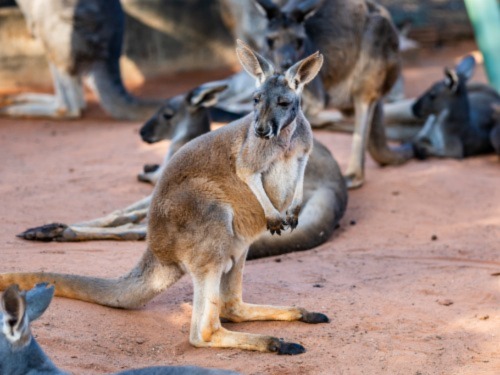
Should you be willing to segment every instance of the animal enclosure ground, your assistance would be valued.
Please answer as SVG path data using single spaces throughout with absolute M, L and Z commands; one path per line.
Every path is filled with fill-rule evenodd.
M 270 334 L 303 344 L 309 350 L 303 355 L 289 357 L 236 350 L 195 349 L 188 342 L 192 295 L 191 281 L 186 277 L 138 311 L 115 310 L 78 301 L 55 298 L 45 315 L 32 326 L 39 342 L 57 365 L 76 374 L 101 374 L 138 366 L 186 364 L 232 369 L 248 374 L 499 374 L 500 369 L 500 163 L 496 156 L 483 156 L 462 161 L 446 160 L 412 161 L 400 167 L 379 168 L 369 159 L 365 187 L 351 192 L 347 212 L 340 228 L 327 243 L 311 251 L 247 262 L 243 294 L 248 302 L 285 305 L 292 304 L 328 314 L 332 321 L 326 325 L 309 325 L 298 322 L 262 322 L 227 324 L 230 329 Z M 15 234 L 27 228 L 54 221 L 69 223 L 90 219 L 126 205 L 148 194 L 152 188 L 135 180 L 144 163 L 159 162 L 164 154 L 167 143 L 150 146 L 141 142 L 138 135 L 139 123 L 120 122 L 106 118 L 94 103 L 82 121 L 60 121 L 0 119 L 0 193 L 2 210 L 0 230 L 0 272 L 46 270 L 112 277 L 126 273 L 136 262 L 145 248 L 145 242 L 35 243 L 16 238 Z M 468 43 L 437 51 L 425 51 L 405 69 L 407 94 L 416 95 L 441 76 L 443 65 L 453 66 L 453 58 L 472 49 L 474 45 Z M 180 78 L 160 80 L 136 89 L 140 94 L 171 96 L 208 79 L 223 77 L 220 71 L 215 76 L 182 74 Z M 350 148 L 351 135 L 318 131 L 316 136 L 328 146 L 345 170 Z M 480 67 L 473 80 L 484 81 L 484 73 Z

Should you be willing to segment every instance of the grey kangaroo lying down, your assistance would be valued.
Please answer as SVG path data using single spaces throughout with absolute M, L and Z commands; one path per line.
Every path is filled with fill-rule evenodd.
M 47 356 L 37 342 L 31 331 L 31 323 L 40 317 L 48 307 L 54 295 L 54 287 L 45 283 L 37 285 L 32 289 L 25 292 L 19 290 L 18 285 L 13 285 L 6 289 L 1 298 L 0 322 L 3 328 L 0 334 L 0 375 L 18 375 L 33 374 L 56 375 L 69 374 L 56 367 L 54 363 Z M 122 371 L 116 374 L 125 375 L 236 375 L 236 372 L 225 370 L 207 369 L 190 366 L 162 366 Z
M 328 239 L 344 213 L 347 205 L 347 190 L 337 163 L 326 147 L 314 139 L 314 147 L 305 170 L 304 183 L 304 203 L 299 218 L 301 224 L 291 233 L 286 232 L 278 237 L 265 233 L 250 247 L 249 258 L 277 255 L 293 251 L 304 250 L 317 246 Z M 139 177 L 142 181 L 157 182 L 168 162 L 181 147 L 191 140 L 210 131 L 210 118 L 208 108 L 216 103 L 218 95 L 225 89 L 226 85 L 220 82 L 205 83 L 185 94 L 169 99 L 143 127 L 140 132 L 144 142 L 153 143 L 166 139 L 172 140 L 163 164 L 154 168 L 146 167 L 150 172 L 141 173 Z M 142 240 L 146 238 L 147 227 L 145 222 L 152 195 L 150 195 L 126 208 L 112 213 L 104 217 L 86 222 L 69 225 L 55 223 L 29 229 L 18 236 L 28 240 L 51 241 L 127 240 Z
M 412 106 L 413 114 L 420 118 L 427 118 L 426 123 L 413 142 L 416 157 L 423 159 L 430 156 L 460 158 L 481 154 L 495 152 L 500 155 L 500 125 L 494 117 L 494 105 L 500 105 L 500 95 L 492 88 L 483 84 L 466 84 L 474 72 L 475 62 L 473 56 L 467 56 L 453 69 L 445 69 L 445 78 L 431 86 Z
M 308 323 L 325 323 L 329 321 L 326 315 L 295 307 L 279 307 L 249 304 L 242 301 L 242 275 L 248 249 L 264 232 L 279 233 L 287 228 L 296 229 L 303 201 L 304 170 L 313 147 L 312 130 L 300 107 L 300 98 L 303 87 L 314 78 L 322 66 L 323 58 L 318 52 L 298 62 L 282 74 L 276 74 L 274 66 L 240 41 L 237 54 L 242 65 L 257 81 L 253 113 L 220 129 L 200 136 L 175 153 L 167 165 L 155 189 L 149 211 L 147 249 L 136 267 L 126 275 L 116 279 L 109 279 L 41 272 L 0 274 L 0 290 L 14 283 L 26 289 L 39 282 L 49 282 L 56 285 L 56 295 L 118 308 L 137 308 L 168 288 L 187 272 L 192 276 L 194 291 L 193 309 L 189 341 L 196 347 L 227 347 L 283 354 L 300 354 L 306 350 L 301 344 L 287 342 L 271 336 L 230 331 L 221 326 L 221 317 L 234 322 L 262 320 L 302 321 Z
M 56 95 L 26 93 L 3 98 L 0 102 L 0 115 L 63 118 L 79 118 L 85 106 L 82 83 L 83 78 L 98 98 L 101 105 L 106 112 L 116 118 L 130 120 L 145 120 L 157 109 L 161 102 L 140 100 L 129 93 L 124 86 L 121 77 L 119 62 L 121 53 L 124 28 L 124 13 L 118 0 L 16 0 L 25 18 L 30 32 L 42 41 L 51 71 Z

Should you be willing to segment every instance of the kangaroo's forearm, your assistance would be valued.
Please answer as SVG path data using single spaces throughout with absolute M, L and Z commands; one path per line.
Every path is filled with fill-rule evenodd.
M 239 177 L 246 183 L 254 194 L 261 205 L 265 213 L 266 217 L 271 217 L 279 214 L 278 210 L 274 206 L 268 196 L 263 186 L 261 173 L 251 173 L 246 171 L 242 173 L 237 172 Z
M 296 208 L 301 206 L 303 199 L 303 190 L 305 170 L 307 165 L 308 159 L 308 155 L 306 155 L 298 160 L 298 171 L 296 184 L 294 193 L 292 201 L 290 205 L 290 209 L 293 210 Z

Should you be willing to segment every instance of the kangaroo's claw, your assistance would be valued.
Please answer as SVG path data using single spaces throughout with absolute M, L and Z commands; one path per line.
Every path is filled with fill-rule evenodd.
M 287 225 L 286 221 L 279 217 L 276 218 L 267 218 L 267 229 L 270 231 L 273 236 L 276 232 L 276 234 L 281 235 L 281 231 L 285 229 L 285 225 Z
M 45 225 L 28 229 L 16 236 L 27 240 L 48 242 L 59 239 L 62 236 L 64 231 L 68 226 L 66 224 L 58 223 L 53 223 Z

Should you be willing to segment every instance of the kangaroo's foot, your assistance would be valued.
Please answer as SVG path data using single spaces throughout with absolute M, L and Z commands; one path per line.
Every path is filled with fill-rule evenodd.
M 289 342 L 283 340 L 275 337 L 262 335 L 243 333 L 230 331 L 222 327 L 218 327 L 217 329 L 209 333 L 209 341 L 203 339 L 197 335 L 191 335 L 190 342 L 193 346 L 201 348 L 206 347 L 231 348 L 237 348 L 256 351 L 277 353 L 279 355 L 298 355 L 306 352 L 306 349 L 301 344 Z
M 30 228 L 16 236 L 27 240 L 48 242 L 55 240 L 59 238 L 63 238 L 63 232 L 69 227 L 65 224 L 59 223 L 50 223 L 52 224 L 43 225 L 38 227 Z
M 222 305 L 221 316 L 228 320 L 233 322 L 254 321 L 274 320 L 277 321 L 299 321 L 310 324 L 327 323 L 331 322 L 325 314 L 314 312 L 310 312 L 302 308 L 260 305 L 245 303 L 237 299 L 231 301 L 227 301 Z
M 356 189 L 361 187 L 364 183 L 364 177 L 365 176 L 354 173 L 349 173 L 345 175 L 344 174 L 344 178 L 347 188 L 351 190 L 352 189 Z

